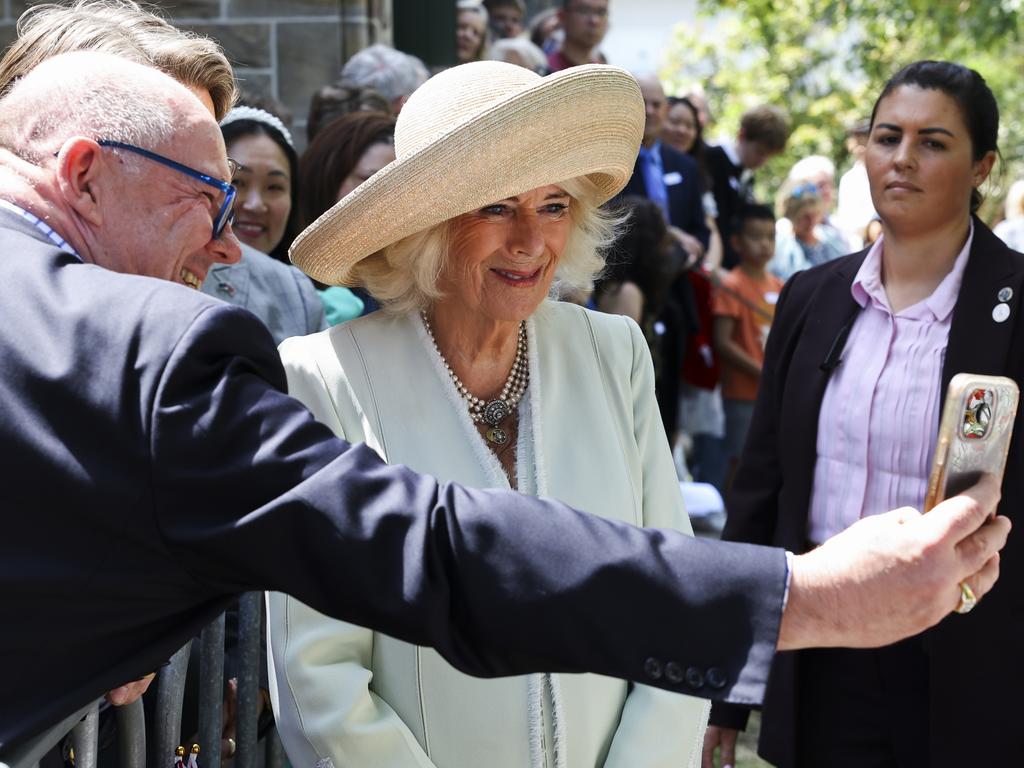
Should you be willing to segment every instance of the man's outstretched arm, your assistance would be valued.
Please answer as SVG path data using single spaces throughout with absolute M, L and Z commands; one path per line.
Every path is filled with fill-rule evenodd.
M 271 344 L 261 340 L 247 314 L 224 307 L 207 310 L 188 330 L 161 381 L 153 419 L 161 531 L 188 571 L 217 591 L 270 588 L 292 594 L 321 611 L 440 651 L 456 668 L 485 677 L 538 671 L 597 672 L 733 703 L 760 703 L 775 646 L 884 644 L 920 631 L 953 608 L 954 587 L 963 575 L 989 566 L 971 585 L 982 595 L 991 584 L 993 555 L 1004 540 L 1008 523 L 997 521 L 976 538 L 972 557 L 952 557 L 958 543 L 994 509 L 997 494 L 983 490 L 919 518 L 899 511 L 856 526 L 822 548 L 823 554 L 795 558 L 789 605 L 779 637 L 787 569 L 783 551 L 764 547 L 695 540 L 670 531 L 642 530 L 578 512 L 561 504 L 502 491 L 466 489 L 383 464 L 370 449 L 341 442 L 280 390 L 284 379 Z

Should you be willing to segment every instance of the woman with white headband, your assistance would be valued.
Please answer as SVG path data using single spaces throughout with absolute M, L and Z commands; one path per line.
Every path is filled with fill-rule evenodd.
M 645 338 L 633 321 L 550 299 L 557 288 L 586 288 L 603 266 L 602 249 L 612 240 L 617 221 L 598 207 L 619 192 L 631 175 L 644 124 L 643 100 L 633 77 L 616 68 L 589 65 L 543 78 L 523 68 L 499 62 L 476 62 L 441 72 L 414 93 L 403 109 L 395 128 L 395 160 L 327 211 L 295 241 L 290 256 L 316 280 L 337 285 L 364 285 L 384 309 L 320 334 L 287 341 L 281 348 L 290 391 L 345 440 L 368 443 L 387 461 L 476 487 L 512 488 L 561 500 L 629 523 L 690 530 L 654 395 L 652 366 Z M 597 676 L 552 674 L 485 680 L 464 676 L 431 650 L 325 617 L 286 595 L 269 595 L 268 614 L 273 693 L 281 735 L 292 763 L 454 768 L 686 767 L 698 765 L 708 707 L 698 699 Z M 688 671 L 671 661 L 658 673 L 683 683 Z M 707 685 L 726 685 L 709 669 Z
M 238 191 L 235 209 L 234 232 L 242 242 L 287 263 L 287 251 L 297 231 L 298 207 L 295 200 L 297 181 L 298 157 L 290 132 L 277 116 L 261 108 L 243 105 L 232 109 L 220 123 L 229 157 L 239 165 L 233 181 Z
M 291 133 L 276 115 L 255 106 L 241 105 L 232 108 L 220 123 L 229 157 L 238 164 L 232 181 L 237 190 L 233 231 L 243 245 L 242 259 L 238 263 L 213 265 L 202 287 L 204 292 L 248 309 L 262 319 L 276 340 L 315 332 L 326 327 L 327 319 L 333 324 L 360 315 L 363 309 L 362 302 L 349 290 L 337 287 L 317 292 L 311 281 L 290 264 L 286 252 L 297 231 L 300 214 L 296 193 L 298 186 L 298 162 Z

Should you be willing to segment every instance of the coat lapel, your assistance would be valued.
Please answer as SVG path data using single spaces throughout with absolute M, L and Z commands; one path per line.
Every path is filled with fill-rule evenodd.
M 1013 332 L 1019 320 L 1024 272 L 1008 247 L 980 222 L 975 220 L 972 247 L 953 315 L 943 369 L 941 390 L 943 402 L 949 382 L 954 375 L 961 372 L 995 375 L 1006 375 Z M 1006 303 L 1011 313 L 1005 321 L 997 322 L 993 317 L 993 309 L 1000 303 Z M 1009 302 L 999 302 L 999 292 L 1007 287 L 1013 292 Z
M 374 429 L 388 464 L 403 464 L 446 481 L 454 481 L 470 487 L 509 487 L 500 466 L 476 433 L 464 402 L 451 382 L 416 314 L 393 316 L 375 314 L 346 324 L 359 353 L 341 358 L 347 369 L 357 362 L 366 377 L 361 380 L 352 375 L 350 384 L 358 401 L 374 411 L 367 428 Z
M 204 292 L 233 304 L 246 307 L 250 281 L 250 265 L 245 256 L 243 248 L 243 255 L 240 261 L 232 265 L 224 264 L 216 264 L 211 267 L 204 286 Z

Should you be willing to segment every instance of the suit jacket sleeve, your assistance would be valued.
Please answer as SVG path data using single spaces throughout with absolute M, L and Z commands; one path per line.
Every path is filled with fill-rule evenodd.
M 711 234 L 706 220 L 706 216 L 703 204 L 704 186 L 702 176 L 696 163 L 689 157 L 683 154 L 683 159 L 687 162 L 684 166 L 684 182 L 688 187 L 688 194 L 685 201 L 686 207 L 683 220 L 687 222 L 686 231 L 699 240 L 706 250 L 709 244 Z
M 495 490 L 472 490 L 420 476 L 400 466 L 386 466 L 368 447 L 345 444 L 284 393 L 284 376 L 270 337 L 252 316 L 228 305 L 205 306 L 182 334 L 155 387 L 150 418 L 153 509 L 164 547 L 195 583 L 196 598 L 269 588 L 292 594 L 319 611 L 437 650 L 457 668 L 481 676 L 513 675 L 542 670 L 606 674 L 683 692 L 687 684 L 663 676 L 661 662 L 720 667 L 726 679 L 721 688 L 693 691 L 699 695 L 749 703 L 760 702 L 777 637 L 786 569 L 781 550 L 702 541 L 672 531 L 639 529 L 580 513 L 562 504 Z
M 705 700 L 681 695 L 645 685 L 637 685 L 629 692 L 605 762 L 605 768 L 685 768 L 699 765 L 709 707 Z M 648 346 L 638 326 L 630 320 L 624 319 L 629 327 L 632 351 L 631 382 L 634 434 L 642 458 L 643 522 L 645 527 L 673 528 L 692 536 L 692 527 L 686 513 L 670 450 L 654 394 L 654 372 Z

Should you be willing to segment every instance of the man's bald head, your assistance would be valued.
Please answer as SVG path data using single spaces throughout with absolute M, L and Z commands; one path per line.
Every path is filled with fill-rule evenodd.
M 645 126 L 643 138 L 643 145 L 649 147 L 659 138 L 664 122 L 667 111 L 667 102 L 662 84 L 657 76 L 652 73 L 643 73 L 634 75 L 640 87 L 645 104 Z
M 76 52 L 56 56 L 41 63 L 21 79 L 0 103 L 0 144 L 31 163 L 39 164 L 57 152 L 67 139 L 76 136 L 94 139 L 104 138 L 152 148 L 164 146 L 176 131 L 204 120 L 215 125 L 212 118 L 195 96 L 175 80 L 152 68 L 109 54 L 93 52 Z
M 239 258 L 238 244 L 226 222 L 232 198 L 228 163 L 220 129 L 209 110 L 186 87 L 156 69 L 106 53 L 75 52 L 49 58 L 27 73 L 0 102 L 0 192 L 5 198 L 47 220 L 85 261 L 116 271 L 162 278 L 198 288 L 212 263 L 229 263 Z

